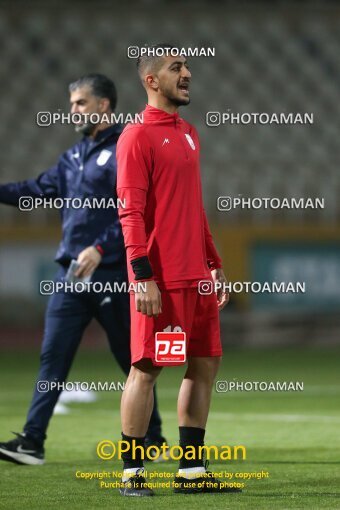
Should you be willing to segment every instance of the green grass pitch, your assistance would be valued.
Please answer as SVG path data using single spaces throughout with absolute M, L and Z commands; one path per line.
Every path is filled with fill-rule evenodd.
M 116 489 L 100 489 L 98 480 L 80 480 L 75 477 L 76 471 L 91 472 L 120 470 L 120 461 L 103 461 L 96 456 L 96 444 L 103 439 L 117 441 L 120 437 L 119 392 L 100 392 L 97 402 L 90 404 L 70 404 L 71 414 L 63 416 L 55 416 L 51 421 L 46 444 L 46 463 L 43 467 L 20 466 L 0 461 L 0 508 L 27 510 L 67 509 L 72 510 L 149 508 L 172 509 L 190 510 L 194 508 L 235 509 L 281 509 L 300 508 L 317 509 L 340 508 L 340 391 L 339 350 L 294 349 L 262 351 L 226 349 L 223 364 L 216 379 L 246 381 L 304 381 L 304 392 L 242 392 L 214 393 L 206 437 L 206 444 L 246 445 L 248 458 L 244 461 L 212 461 L 209 469 L 214 471 L 243 472 L 269 471 L 269 478 L 248 481 L 242 494 L 177 495 L 165 488 L 157 490 L 154 500 L 121 497 Z M 25 417 L 38 364 L 38 352 L 0 352 L 1 363 L 0 382 L 0 441 L 11 439 L 10 431 L 20 431 Z M 69 377 L 69 381 L 123 381 L 123 376 L 108 352 L 101 350 L 97 352 L 81 350 Z M 176 412 L 176 396 L 183 371 L 183 367 L 165 369 L 160 377 L 158 389 L 165 436 L 172 445 L 178 444 Z M 176 472 L 177 462 L 147 465 L 147 470 Z

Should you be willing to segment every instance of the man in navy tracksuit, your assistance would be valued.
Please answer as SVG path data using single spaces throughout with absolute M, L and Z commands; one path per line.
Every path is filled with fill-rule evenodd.
M 116 104 L 116 91 L 113 82 L 103 75 L 91 74 L 83 77 L 70 85 L 71 113 L 77 114 L 80 120 L 76 123 L 76 130 L 84 135 L 81 141 L 65 152 L 55 165 L 35 179 L 31 179 L 23 182 L 0 185 L 0 203 L 18 206 L 20 197 L 46 198 L 81 199 L 113 199 L 117 203 L 116 186 L 116 144 L 122 129 L 121 125 L 107 123 L 108 115 L 114 111 Z M 90 290 L 83 292 L 61 292 L 53 294 L 49 300 L 46 313 L 44 335 L 37 381 L 65 381 L 85 329 L 93 317 L 97 319 L 106 332 L 112 352 L 126 375 L 130 369 L 130 356 L 129 341 L 130 331 L 129 294 L 106 291 L 99 293 Z M 91 282 L 112 283 L 128 282 L 124 242 L 116 208 L 74 208 L 65 206 L 61 209 L 62 229 L 62 239 L 56 257 L 60 267 L 54 280 L 63 282 L 72 258 L 80 264 L 76 274 L 80 279 L 92 274 Z M 44 443 L 47 427 L 60 393 L 60 389 L 40 393 L 36 387 L 23 431 L 13 440 L 0 444 L 0 458 L 22 464 L 44 464 Z M 155 403 L 148 432 L 147 444 L 160 444 L 165 441 L 161 434 L 161 420 Z M 88 116 L 93 113 L 106 116 L 103 122 L 93 124 Z

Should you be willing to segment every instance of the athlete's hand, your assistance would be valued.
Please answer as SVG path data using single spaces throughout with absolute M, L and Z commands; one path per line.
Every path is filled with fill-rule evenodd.
M 217 290 L 217 294 L 218 308 L 220 312 L 228 303 L 229 301 L 229 292 L 225 291 L 224 286 L 224 284 L 227 284 L 227 280 L 225 275 L 222 269 L 220 268 L 211 271 L 212 276 L 214 283 L 214 284 L 219 283 Z
M 91 274 L 97 268 L 101 261 L 102 257 L 98 250 L 93 246 L 91 246 L 84 249 L 78 256 L 77 261 L 80 265 L 79 269 L 74 273 L 78 277 L 85 277 Z
M 155 281 L 152 280 L 144 282 L 146 289 L 145 293 L 142 291 L 135 293 L 135 300 L 136 310 L 149 317 L 155 316 L 156 318 L 162 311 L 161 294 L 159 289 Z

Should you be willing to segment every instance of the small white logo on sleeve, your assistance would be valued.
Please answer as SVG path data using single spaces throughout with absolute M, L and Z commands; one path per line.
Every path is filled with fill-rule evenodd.
M 102 150 L 97 159 L 97 161 L 96 161 L 99 166 L 101 166 L 105 165 L 112 154 L 112 151 L 110 151 L 105 149 L 103 150 Z
M 162 145 L 163 147 L 165 144 L 169 144 L 170 142 L 171 141 L 167 138 L 165 138 Z
M 186 137 L 189 144 L 193 151 L 194 149 L 195 151 L 195 145 L 193 140 L 190 135 L 191 134 L 185 134 Z

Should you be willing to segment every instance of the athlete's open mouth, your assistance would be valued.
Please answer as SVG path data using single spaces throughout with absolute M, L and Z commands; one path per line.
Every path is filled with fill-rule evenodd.
M 182 90 L 188 90 L 189 88 L 189 83 L 185 82 L 180 84 L 179 83 L 178 88 L 180 88 Z

